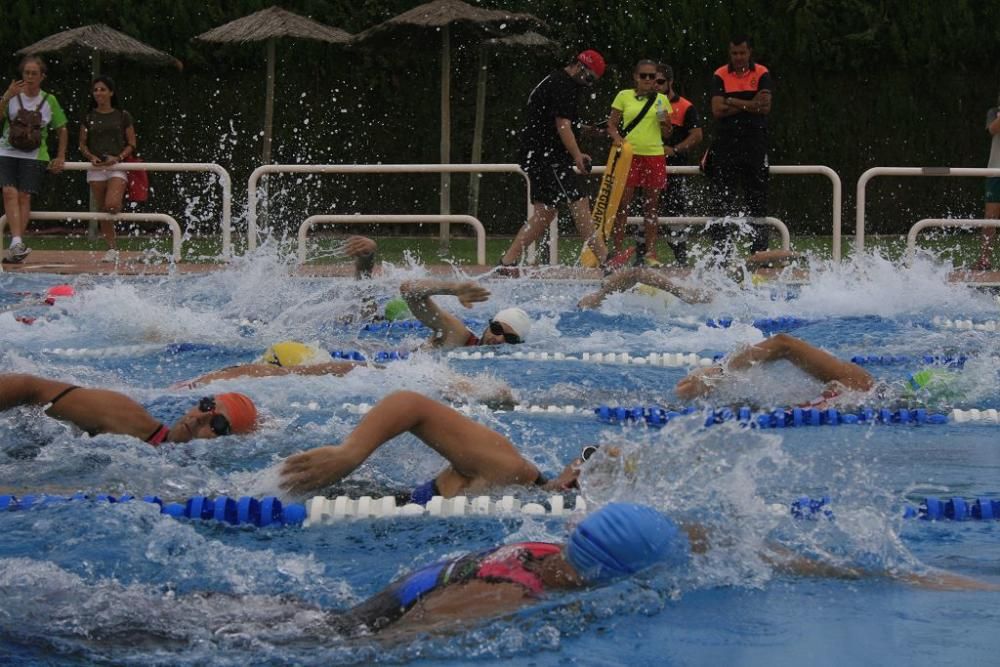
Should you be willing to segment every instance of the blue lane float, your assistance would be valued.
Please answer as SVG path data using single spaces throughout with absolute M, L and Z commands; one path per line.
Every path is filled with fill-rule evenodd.
M 751 325 L 766 334 L 790 331 L 814 323 L 810 320 L 787 316 L 773 318 L 760 318 L 752 320 Z M 705 320 L 705 325 L 711 328 L 730 328 L 734 322 L 738 323 L 741 320 L 735 320 L 732 318 L 718 318 Z
M 363 326 L 361 330 L 362 333 L 384 332 L 403 331 L 420 330 L 430 331 L 420 320 L 412 319 L 408 320 L 398 320 L 392 321 L 386 320 L 368 323 Z M 483 322 L 475 320 L 462 320 L 465 325 L 475 330 L 485 326 Z
M 969 357 L 962 355 L 955 356 L 935 355 L 912 356 L 900 355 L 858 355 L 851 358 L 852 363 L 865 366 L 892 366 L 896 365 L 915 366 L 919 365 L 930 366 L 938 366 L 959 369 L 963 368 Z
M 930 412 L 923 408 L 908 409 L 862 408 L 855 412 L 842 412 L 834 408 L 822 409 L 793 407 L 754 413 L 749 406 L 743 406 L 735 410 L 728 408 L 704 409 L 706 427 L 735 420 L 744 425 L 756 428 L 789 428 L 813 426 L 835 426 L 843 424 L 946 424 L 950 420 L 946 414 Z M 642 423 L 652 427 L 662 427 L 676 417 L 701 412 L 700 408 L 690 407 L 676 410 L 655 406 L 616 407 L 603 405 L 593 409 L 600 422 L 611 424 Z
M 387 350 L 372 352 L 365 353 L 359 350 L 348 350 L 329 350 L 329 352 L 334 359 L 341 360 L 339 359 L 361 362 L 373 361 L 377 363 L 381 363 L 408 359 L 410 355 L 409 351 L 391 350 Z
M 278 498 L 271 496 L 260 499 L 245 496 L 237 499 L 226 496 L 211 498 L 203 496 L 194 496 L 182 502 L 164 503 L 159 497 L 147 495 L 140 499 L 145 502 L 159 506 L 161 513 L 180 519 L 213 520 L 235 525 L 251 525 L 256 527 L 301 525 L 307 516 L 305 506 L 301 504 L 283 504 Z M 0 511 L 24 510 L 73 502 L 85 501 L 115 503 L 125 503 L 137 499 L 131 495 L 116 496 L 105 494 L 90 495 L 78 493 L 70 496 L 39 494 L 29 494 L 19 498 L 12 495 L 0 495 Z
M 903 515 L 905 519 L 916 519 L 932 521 L 989 521 L 1000 520 L 1000 500 L 983 497 L 971 499 L 956 497 L 943 499 L 931 496 L 926 498 L 917 506 L 905 504 Z M 799 519 L 816 520 L 823 518 L 831 520 L 835 517 L 830 507 L 830 499 L 827 495 L 817 499 L 806 496 L 802 496 L 790 505 L 792 516 Z

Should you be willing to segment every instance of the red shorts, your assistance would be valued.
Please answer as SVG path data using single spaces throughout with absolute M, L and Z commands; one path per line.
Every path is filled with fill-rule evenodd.
M 643 188 L 653 190 L 664 190 L 667 180 L 665 160 L 664 155 L 648 156 L 634 155 L 632 160 L 630 169 L 625 186 Z

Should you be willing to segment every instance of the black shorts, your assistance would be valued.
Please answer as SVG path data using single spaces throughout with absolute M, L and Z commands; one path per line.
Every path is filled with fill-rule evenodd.
M 543 164 L 532 162 L 522 165 L 529 178 L 532 202 L 539 202 L 547 206 L 555 208 L 562 200 L 571 203 L 587 197 L 580 181 L 582 177 L 575 172 L 573 164 L 559 163 L 554 164 L 548 163 Z
M 20 192 L 32 194 L 36 194 L 40 191 L 47 168 L 47 163 L 41 160 L 18 158 L 7 156 L 0 156 L 0 187 L 12 186 Z

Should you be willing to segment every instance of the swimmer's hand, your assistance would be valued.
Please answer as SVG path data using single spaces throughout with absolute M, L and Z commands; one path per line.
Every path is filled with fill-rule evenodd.
M 597 307 L 604 301 L 604 294 L 600 291 L 596 291 L 581 298 L 577 305 L 577 309 L 592 309 Z
M 356 468 L 360 461 L 353 464 L 344 447 L 336 446 L 326 446 L 289 456 L 280 469 L 280 488 L 291 494 L 302 494 L 327 487 L 343 478 Z
M 343 250 L 345 254 L 351 257 L 369 256 L 374 254 L 377 248 L 375 240 L 365 237 L 356 235 L 348 237 L 343 245 Z
M 689 400 L 708 395 L 711 391 L 716 380 L 724 375 L 724 370 L 722 366 L 717 365 L 712 367 L 696 370 L 678 382 L 675 388 L 675 392 L 680 399 L 684 400 Z
M 490 295 L 489 290 L 475 282 L 468 281 L 457 284 L 454 288 L 452 293 L 464 307 L 469 308 L 475 303 L 488 301 Z

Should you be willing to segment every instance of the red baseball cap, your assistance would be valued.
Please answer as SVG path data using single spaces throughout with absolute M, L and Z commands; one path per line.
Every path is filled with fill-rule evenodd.
M 603 56 L 595 50 L 590 49 L 582 52 L 577 56 L 577 60 L 593 72 L 599 77 L 603 76 L 606 66 Z

